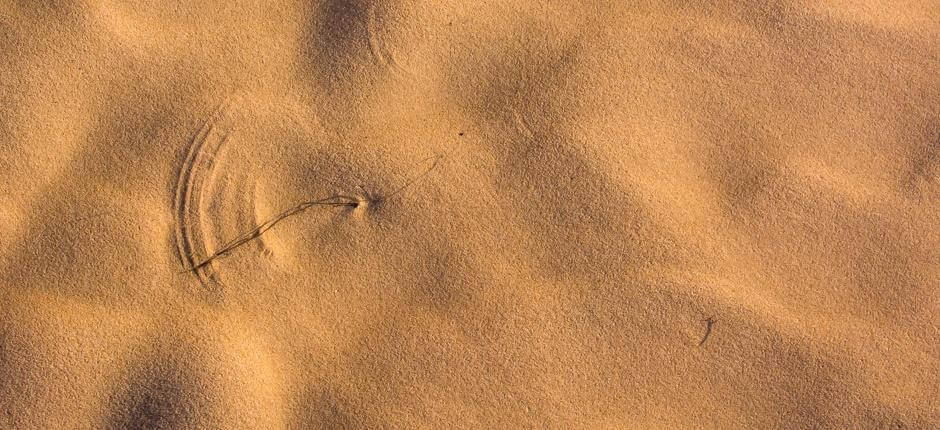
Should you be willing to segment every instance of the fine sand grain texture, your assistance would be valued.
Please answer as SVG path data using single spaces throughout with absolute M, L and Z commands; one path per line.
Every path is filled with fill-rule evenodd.
M 484 1 L 380 0 L 220 1 L 0 0 L 0 429 L 115 428 L 468 428 L 834 428 L 935 429 L 940 427 L 940 6 L 936 0 Z

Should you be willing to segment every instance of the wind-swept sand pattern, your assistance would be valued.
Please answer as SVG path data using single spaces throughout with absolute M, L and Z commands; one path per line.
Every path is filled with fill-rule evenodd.
M 940 423 L 940 10 L 933 1 L 758 1 L 662 2 L 312 0 L 287 2 L 13 1 L 0 2 L 0 226 L 0 428 L 938 428 Z

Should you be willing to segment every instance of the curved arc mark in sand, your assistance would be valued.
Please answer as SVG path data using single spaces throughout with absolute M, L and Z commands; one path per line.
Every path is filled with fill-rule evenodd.
M 370 4 L 367 10 L 366 29 L 370 51 L 372 55 L 380 65 L 397 75 L 411 76 L 411 73 L 401 67 L 396 60 L 393 54 L 377 35 L 376 17 L 374 4 Z
M 202 199 L 202 183 L 205 172 L 211 172 L 215 166 L 215 156 L 227 140 L 227 133 L 223 132 L 221 136 L 217 136 L 216 125 L 225 115 L 233 101 L 229 98 L 219 106 L 196 133 L 191 142 L 186 156 L 179 170 L 174 205 L 177 251 L 182 266 L 195 274 L 203 286 L 209 288 L 218 288 L 221 284 L 215 274 L 210 270 L 193 270 L 198 265 L 196 254 L 206 254 L 205 244 L 202 238 L 199 215 L 199 206 Z
M 509 107 L 512 117 L 513 125 L 522 139 L 523 147 L 520 155 L 515 159 L 508 162 L 505 167 L 510 169 L 522 162 L 531 155 L 531 153 L 539 147 L 539 143 L 531 125 L 524 115 L 520 113 L 518 109 L 514 107 Z
M 194 274 L 202 286 L 216 292 L 224 285 L 211 264 L 216 259 L 229 255 L 235 248 L 259 238 L 265 232 L 284 219 L 305 211 L 313 206 L 354 207 L 359 205 L 360 199 L 351 196 L 337 195 L 312 201 L 302 202 L 261 223 L 255 211 L 255 187 L 248 187 L 247 212 L 251 218 L 248 222 L 254 228 L 220 245 L 213 251 L 209 251 L 207 231 L 213 231 L 213 224 L 206 225 L 204 209 L 207 204 L 206 190 L 212 193 L 219 167 L 218 159 L 228 143 L 229 132 L 221 129 L 220 122 L 227 118 L 234 99 L 230 97 L 218 107 L 196 132 L 191 141 L 185 158 L 179 169 L 174 202 L 177 253 L 179 260 L 185 271 Z
M 285 219 L 304 212 L 315 207 L 337 207 L 356 208 L 365 203 L 378 205 L 399 196 L 437 167 L 443 156 L 437 155 L 423 159 L 419 163 L 431 163 L 420 174 L 408 178 L 402 185 L 386 195 L 360 197 L 341 194 L 300 202 L 261 222 L 254 208 L 255 191 L 253 187 L 249 192 L 248 213 L 252 215 L 250 222 L 254 227 L 221 244 L 213 252 L 208 249 L 206 231 L 213 231 L 213 225 L 205 225 L 204 208 L 206 200 L 202 194 L 208 189 L 211 193 L 218 166 L 218 158 L 228 140 L 228 131 L 217 131 L 219 122 L 226 118 L 232 102 L 229 98 L 204 123 L 194 136 L 179 171 L 174 203 L 177 252 L 181 264 L 186 271 L 193 273 L 204 287 L 217 292 L 223 285 L 212 265 L 215 260 L 227 256 L 235 249 L 259 238 L 266 232 Z

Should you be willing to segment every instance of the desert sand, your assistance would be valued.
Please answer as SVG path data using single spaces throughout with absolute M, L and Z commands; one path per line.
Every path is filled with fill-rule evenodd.
M 453 2 L 422 0 L 190 1 L 0 0 L 0 428 L 497 428 L 940 428 L 940 6 L 935 0 L 605 1 L 500 0 Z

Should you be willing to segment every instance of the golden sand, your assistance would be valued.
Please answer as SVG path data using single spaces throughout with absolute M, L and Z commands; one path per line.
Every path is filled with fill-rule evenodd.
M 465 2 L 420 0 L 196 1 L 0 0 L 0 428 L 940 428 L 940 7 L 935 0 L 607 1 L 494 0 Z

